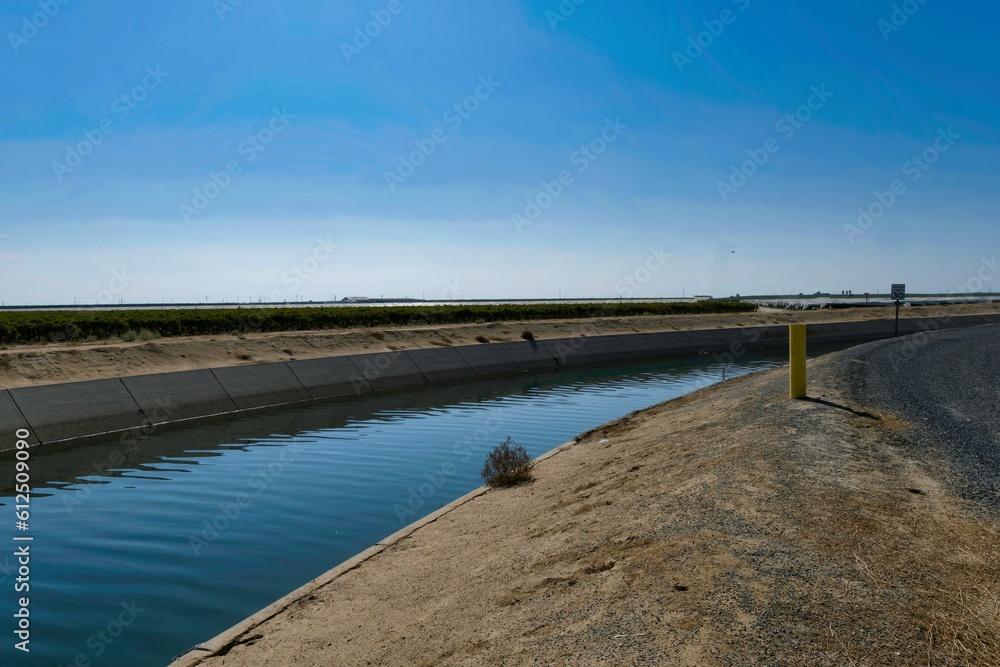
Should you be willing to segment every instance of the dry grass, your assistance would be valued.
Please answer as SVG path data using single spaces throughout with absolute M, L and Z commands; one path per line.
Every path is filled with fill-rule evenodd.
M 825 402 L 786 400 L 787 379 L 780 371 L 740 378 L 615 421 L 580 436 L 577 444 L 535 466 L 533 484 L 477 497 L 417 531 L 247 634 L 256 640 L 203 663 L 208 667 L 352 664 L 521 664 L 725 666 L 740 665 L 864 665 L 951 666 L 1000 665 L 1000 546 L 995 518 L 972 513 L 972 505 L 948 493 L 941 463 L 906 441 L 906 428 L 886 415 L 870 416 L 826 387 L 816 364 L 810 372 L 810 391 L 825 392 Z
M 508 487 L 531 481 L 532 462 L 524 447 L 515 443 L 509 438 L 489 452 L 480 476 L 486 484 L 493 487 Z

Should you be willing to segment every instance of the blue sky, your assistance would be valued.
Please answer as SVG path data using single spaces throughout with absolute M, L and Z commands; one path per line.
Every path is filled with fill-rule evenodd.
M 195 0 L 142 4 L 119 0 L 6 2 L 0 12 L 0 302 L 39 303 L 281 298 L 323 299 L 351 294 L 458 298 L 783 293 L 887 290 L 891 282 L 906 282 L 912 291 L 955 291 L 1000 250 L 998 224 L 1000 61 L 994 35 L 1000 12 L 995 3 L 887 2 L 798 3 L 739 0 L 610 3 L 602 0 L 490 0 L 474 3 L 421 0 L 248 2 Z

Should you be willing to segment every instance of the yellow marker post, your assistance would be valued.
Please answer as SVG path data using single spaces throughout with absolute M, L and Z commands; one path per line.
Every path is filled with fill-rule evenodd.
M 806 397 L 806 324 L 790 324 L 789 327 L 790 399 L 801 399 Z

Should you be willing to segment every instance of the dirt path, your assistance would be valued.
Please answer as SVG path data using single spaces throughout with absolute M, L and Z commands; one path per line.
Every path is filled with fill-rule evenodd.
M 522 332 L 529 329 L 538 339 L 588 335 L 740 327 L 805 322 L 809 323 L 885 319 L 894 316 L 891 308 L 861 308 L 839 310 L 763 312 L 743 314 L 659 316 L 578 320 L 516 322 L 372 330 L 355 330 L 166 338 L 145 342 L 93 344 L 89 345 L 55 344 L 40 346 L 16 346 L 0 351 L 0 387 L 6 388 L 143 374 L 362 353 L 478 343 L 477 336 L 494 343 L 519 339 Z M 905 308 L 904 317 L 934 317 L 1000 312 L 1000 304 L 970 304 L 966 305 Z
M 903 420 L 851 402 L 842 379 L 853 358 L 848 350 L 810 363 L 810 401 L 788 401 L 786 371 L 780 370 L 740 378 L 631 415 L 581 436 L 578 443 L 538 464 L 534 484 L 482 494 L 418 530 L 244 634 L 225 654 L 201 661 L 204 667 L 359 665 L 1000 665 L 1000 541 L 995 518 L 946 491 L 948 468 L 933 450 L 915 445 Z

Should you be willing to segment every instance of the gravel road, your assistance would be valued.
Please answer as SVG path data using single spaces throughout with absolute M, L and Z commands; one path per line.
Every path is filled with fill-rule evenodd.
M 967 499 L 986 503 L 1000 512 L 1000 326 L 985 326 L 971 329 L 930 332 L 862 345 L 839 358 L 842 375 L 859 403 L 892 412 L 917 426 L 916 437 L 918 443 L 943 451 L 957 475 L 955 491 Z

